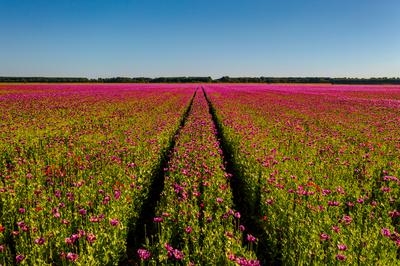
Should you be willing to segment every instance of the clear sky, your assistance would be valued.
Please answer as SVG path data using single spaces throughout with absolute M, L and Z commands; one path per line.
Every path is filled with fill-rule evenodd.
M 0 76 L 76 76 L 99 77 L 122 76 L 206 76 L 219 77 L 224 75 L 235 76 L 322 76 L 343 77 L 400 76 L 400 0 L 259 0 L 81 0 L 0 0 Z

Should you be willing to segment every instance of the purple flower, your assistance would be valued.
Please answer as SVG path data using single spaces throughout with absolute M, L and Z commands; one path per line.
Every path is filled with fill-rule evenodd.
M 192 232 L 192 227 L 188 226 L 189 227 L 186 227 L 185 231 L 188 235 L 189 234 Z
M 86 238 L 89 243 L 91 244 L 96 240 L 96 236 L 92 233 L 89 233 Z
M 338 233 L 340 232 L 340 228 L 339 227 L 335 225 L 334 227 L 333 225 L 331 229 L 335 232 Z
M 169 252 L 172 252 L 173 250 L 172 246 L 167 243 L 164 244 L 165 249 Z
M 144 249 L 138 249 L 137 252 L 138 255 L 141 260 L 147 260 L 151 257 L 151 253 L 148 250 Z
M 345 224 L 348 225 L 352 222 L 352 218 L 350 216 L 346 215 L 344 217 L 343 215 L 342 222 L 343 220 Z
M 249 234 L 247 234 L 247 241 L 251 242 L 255 242 L 256 240 L 256 239 L 253 235 Z
M 328 234 L 322 233 L 320 235 L 320 239 L 324 241 L 329 240 L 331 238 Z
M 342 261 L 346 260 L 346 256 L 341 254 L 337 254 L 336 257 L 336 259 Z
M 161 217 L 154 217 L 153 220 L 154 222 L 159 223 L 163 221 L 163 218 Z
M 121 196 L 121 191 L 117 190 L 114 192 L 114 199 L 118 200 Z
M 114 226 L 118 226 L 119 224 L 119 223 L 118 219 L 111 219 L 110 222 L 111 225 Z
M 338 206 L 341 204 L 339 202 L 335 201 L 328 201 L 328 206 Z
M 45 239 L 42 237 L 35 239 L 34 242 L 35 244 L 42 245 L 45 243 Z
M 16 259 L 16 263 L 18 264 L 22 262 L 25 258 L 25 256 L 20 254 L 21 255 L 17 255 L 15 259 Z
M 80 209 L 79 212 L 79 214 L 83 215 L 83 216 L 87 214 L 87 211 L 84 209 Z
M 74 242 L 80 238 L 80 235 L 78 234 L 72 234 L 70 238 L 74 241 L 72 242 Z
M 74 262 L 78 259 L 78 255 L 73 253 L 69 252 L 66 257 L 68 260 Z
M 25 226 L 26 225 L 24 221 L 19 221 L 21 222 L 17 222 L 17 226 L 20 227 L 20 228 Z
M 391 235 L 391 233 L 389 229 L 387 228 L 382 228 L 381 232 L 382 234 L 383 235 L 387 237 L 390 237 Z
M 184 256 L 183 252 L 179 251 L 181 250 L 175 249 L 174 248 L 173 254 L 176 260 L 181 260 L 185 257 Z

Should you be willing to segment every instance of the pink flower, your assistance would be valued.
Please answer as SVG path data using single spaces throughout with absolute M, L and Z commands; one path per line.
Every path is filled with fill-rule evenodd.
M 147 260 L 151 257 L 151 253 L 148 250 L 144 249 L 138 249 L 137 252 L 138 255 L 141 260 Z
M 118 219 L 111 219 L 110 222 L 111 225 L 114 226 L 118 226 L 119 224 L 119 223 Z
M 161 217 L 154 217 L 153 220 L 154 222 L 159 223 L 163 221 L 163 218 Z
M 17 264 L 21 263 L 25 258 L 25 256 L 20 254 L 18 255 L 17 255 L 15 259 Z
M 96 236 L 92 233 L 89 233 L 86 238 L 89 243 L 91 244 L 96 240 Z
M 34 242 L 35 244 L 42 245 L 45 243 L 45 239 L 42 237 L 35 239 Z
M 174 249 L 173 254 L 176 260 L 182 260 L 184 258 L 184 254 L 179 250 L 178 249 Z
M 337 245 L 338 249 L 343 251 L 347 250 L 347 246 L 343 244 L 339 244 Z
M 382 234 L 383 235 L 387 237 L 390 237 L 391 235 L 391 233 L 389 229 L 387 228 L 382 228 L 381 232 Z
M 328 234 L 322 233 L 320 235 L 320 239 L 324 241 L 329 240 L 331 238 Z
M 338 206 L 341 204 L 339 202 L 335 201 L 328 201 L 328 206 Z
M 249 234 L 247 234 L 247 241 L 251 242 L 255 242 L 256 240 L 256 239 L 253 235 Z
M 69 252 L 66 257 L 68 260 L 74 262 L 78 259 L 78 255 L 73 253 Z
M 114 192 L 114 199 L 118 200 L 121 196 L 121 191 L 117 190 Z
M 347 257 L 346 256 L 341 254 L 337 254 L 336 257 L 336 259 L 342 261 L 346 260 Z
M 188 234 L 192 233 L 192 227 L 188 226 L 187 228 L 186 226 L 185 232 Z
M 345 215 L 344 217 L 343 215 L 342 222 L 343 220 L 345 224 L 348 225 L 352 222 L 352 218 L 349 216 Z

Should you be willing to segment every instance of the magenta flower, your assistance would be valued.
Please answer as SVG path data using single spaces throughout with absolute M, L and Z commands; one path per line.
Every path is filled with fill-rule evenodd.
M 320 239 L 324 241 L 326 241 L 330 239 L 331 238 L 328 234 L 322 233 L 320 235 Z
M 343 251 L 347 250 L 347 246 L 343 244 L 338 244 L 337 246 L 339 250 Z
M 192 233 L 192 227 L 188 226 L 187 228 L 186 226 L 185 232 L 188 234 Z
M 18 255 L 17 255 L 15 259 L 17 264 L 21 263 L 25 258 L 25 256 L 20 254 Z
M 87 211 L 84 209 L 80 209 L 79 211 L 79 215 L 80 214 L 83 216 L 87 214 Z
M 335 225 L 334 227 L 333 225 L 331 229 L 335 232 L 338 233 L 340 232 L 340 228 L 339 227 Z
M 183 252 L 179 251 L 181 250 L 175 249 L 174 248 L 173 254 L 176 260 L 181 260 L 185 257 L 184 256 Z
M 96 240 L 96 236 L 92 233 L 89 233 L 86 238 L 89 243 L 91 244 Z
M 119 223 L 118 219 L 111 219 L 110 222 L 111 225 L 114 226 L 118 226 L 119 224 Z
M 255 242 L 256 240 L 256 239 L 253 235 L 249 234 L 247 234 L 247 241 L 251 242 Z
M 341 254 L 337 254 L 336 257 L 337 260 L 341 261 L 345 261 L 347 257 L 346 256 Z
M 391 235 L 391 233 L 389 229 L 387 228 L 382 228 L 381 232 L 382 234 L 383 235 L 387 237 L 390 237 Z
M 352 218 L 350 216 L 346 215 L 344 217 L 343 215 L 342 221 L 347 225 L 348 225 L 352 222 Z
M 153 220 L 154 222 L 159 223 L 163 221 L 163 218 L 161 217 L 154 217 Z
M 77 260 L 79 256 L 77 254 L 69 252 L 66 257 L 69 261 L 74 262 Z
M 118 200 L 119 198 L 120 200 L 121 195 L 121 191 L 117 190 L 114 192 L 114 199 Z
M 218 197 L 217 200 L 216 198 L 217 203 L 222 203 L 223 201 L 223 199 Z
M 42 245 L 45 243 L 45 239 L 42 237 L 35 239 L 34 242 L 35 244 Z
M 151 257 L 151 253 L 148 250 L 144 249 L 138 249 L 137 252 L 138 255 L 141 260 L 147 260 Z

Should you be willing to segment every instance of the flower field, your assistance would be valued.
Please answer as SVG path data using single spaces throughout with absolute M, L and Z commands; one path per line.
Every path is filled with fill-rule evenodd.
M 400 86 L 381 86 L 194 84 L 118 84 L 114 85 L 94 84 L 2 84 L 0 92 L 0 265 L 258 265 L 336 265 L 400 265 Z
M 365 265 L 398 265 L 400 257 L 400 191 L 399 187 L 400 165 L 400 91 L 398 87 L 371 87 L 301 86 L 280 85 L 267 87 L 241 86 L 211 87 L 208 91 L 214 106 L 227 148 L 230 152 L 241 190 L 243 205 L 247 207 L 247 213 L 242 213 L 254 221 L 267 249 L 262 251 L 268 260 L 286 265 L 311 264 L 332 264 L 342 262 L 346 264 Z

